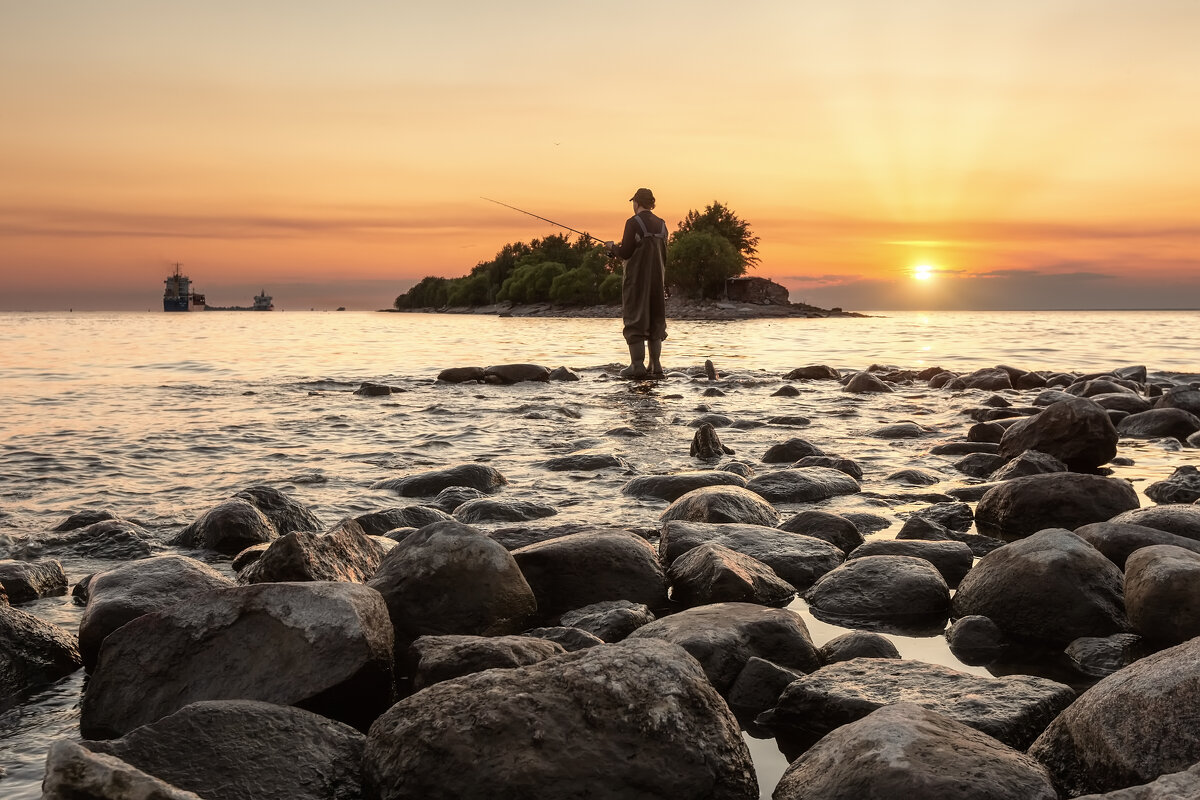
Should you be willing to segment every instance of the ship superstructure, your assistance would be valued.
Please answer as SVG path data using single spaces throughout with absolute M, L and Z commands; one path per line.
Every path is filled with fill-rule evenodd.
M 171 312 L 179 311 L 204 310 L 205 306 L 205 299 L 204 295 L 192 291 L 190 279 L 180 271 L 182 264 L 177 262 L 173 265 L 175 271 L 164 280 L 165 287 L 163 301 L 164 311 Z

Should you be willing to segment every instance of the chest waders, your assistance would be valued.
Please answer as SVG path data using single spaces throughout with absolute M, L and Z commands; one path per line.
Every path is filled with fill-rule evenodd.
M 665 311 L 665 262 L 668 233 L 666 223 L 662 222 L 662 232 L 650 233 L 639 213 L 633 217 L 642 232 L 635 235 L 635 251 L 625 263 L 622 287 L 623 333 L 629 348 L 631 364 L 619 374 L 625 378 L 662 377 L 664 373 L 660 361 L 662 341 L 666 338 Z M 649 371 L 645 365 L 647 342 L 650 350 Z

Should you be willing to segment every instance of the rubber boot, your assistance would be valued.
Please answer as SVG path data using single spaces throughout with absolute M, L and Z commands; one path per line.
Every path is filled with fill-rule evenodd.
M 628 379 L 641 379 L 646 377 L 648 373 L 644 363 L 646 352 L 645 341 L 628 342 L 628 345 L 631 362 L 630 366 L 620 371 L 620 377 Z
M 665 373 L 661 364 L 661 358 L 662 340 L 648 340 L 649 352 L 649 363 L 648 367 L 651 378 L 660 379 L 665 378 Z

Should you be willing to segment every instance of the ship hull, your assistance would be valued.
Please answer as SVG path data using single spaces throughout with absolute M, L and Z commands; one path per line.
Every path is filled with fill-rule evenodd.
M 163 305 L 165 312 L 186 312 L 190 311 L 188 299 L 185 297 L 183 298 L 164 298 Z

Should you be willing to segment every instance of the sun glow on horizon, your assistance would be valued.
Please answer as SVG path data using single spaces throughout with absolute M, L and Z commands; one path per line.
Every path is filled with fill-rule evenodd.
M 919 264 L 913 268 L 913 278 L 918 281 L 929 281 L 933 278 L 934 271 L 933 267 L 928 264 Z

